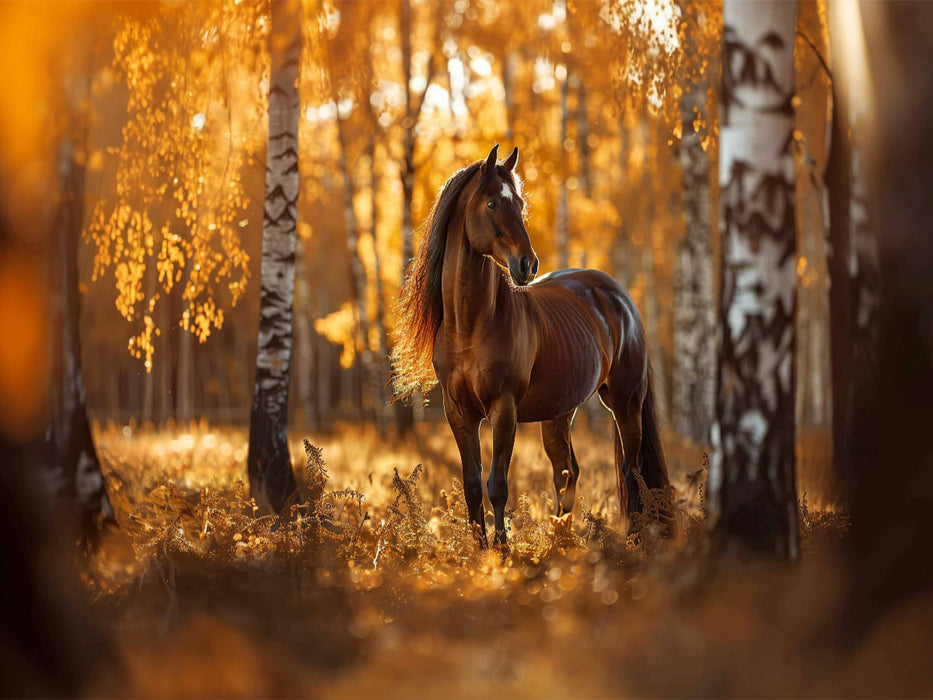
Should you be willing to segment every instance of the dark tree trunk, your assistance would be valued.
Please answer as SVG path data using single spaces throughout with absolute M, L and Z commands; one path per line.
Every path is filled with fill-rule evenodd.
M 50 439 L 51 456 L 48 473 L 51 490 L 60 501 L 70 507 L 78 518 L 83 535 L 91 542 L 97 541 L 101 519 L 113 521 L 113 511 L 106 490 L 100 463 L 93 440 L 87 415 L 79 336 L 80 303 L 78 249 L 82 228 L 85 178 L 84 157 L 77 159 L 71 138 L 67 136 L 61 143 L 59 157 L 60 199 L 55 225 L 59 260 L 59 293 L 61 318 L 60 359 L 55 390 Z
M 856 120 L 850 118 L 849 154 L 851 167 L 851 180 L 849 216 L 849 239 L 850 281 L 849 296 L 850 328 L 852 335 L 852 352 L 850 369 L 852 378 L 852 411 L 856 411 L 856 406 L 866 400 L 866 388 L 878 373 L 878 354 L 880 325 L 881 277 L 876 226 L 871 214 L 863 169 L 862 154 L 858 144 L 859 125 Z
M 825 176 L 830 215 L 828 265 L 831 280 L 830 295 L 830 319 L 833 396 L 833 466 L 837 485 L 844 500 L 850 499 L 855 465 L 852 452 L 853 416 L 857 403 L 866 400 L 866 392 L 877 371 L 878 315 L 880 284 L 877 242 L 870 217 L 861 159 L 856 143 L 864 118 L 859 114 L 868 95 L 853 94 L 849 79 L 851 68 L 843 62 L 845 43 L 854 37 L 833 35 L 833 107 L 830 154 Z M 832 15 L 834 32 L 843 33 L 840 12 L 856 11 L 833 8 Z
M 751 4 L 726 0 L 724 7 L 722 105 L 720 126 L 722 259 L 721 274 L 719 379 L 708 492 L 708 514 L 720 550 L 741 551 L 784 560 L 799 557 L 795 475 L 794 328 L 796 280 L 796 243 L 794 205 L 794 163 L 792 151 L 794 72 L 795 3 L 774 1 Z
M 840 618 L 846 641 L 855 642 L 880 618 L 899 605 L 933 590 L 933 559 L 930 555 L 931 527 L 930 513 L 933 509 L 933 444 L 928 433 L 933 422 L 933 257 L 929 220 L 930 184 L 933 180 L 933 82 L 916 79 L 918 67 L 933 65 L 933 49 L 929 29 L 933 24 L 933 5 L 925 3 L 893 3 L 862 7 L 875 13 L 872 26 L 888 30 L 866 33 L 866 53 L 874 71 L 874 99 L 880 131 L 868 173 L 873 200 L 877 204 L 882 291 L 878 314 L 878 373 L 868 378 L 855 403 L 853 440 L 852 529 L 847 545 L 852 589 L 848 605 Z
M 272 22 L 270 41 L 272 65 L 269 105 L 269 139 L 267 159 L 262 255 L 262 275 L 258 348 L 254 395 L 250 424 L 248 467 L 251 493 L 261 507 L 280 511 L 296 488 L 287 442 L 289 375 L 292 346 L 292 327 L 297 211 L 299 188 L 298 157 L 298 127 L 299 113 L 298 74 L 301 44 L 300 3 L 296 0 L 288 0 L 271 4 Z
M 850 164 L 850 206 L 849 210 L 850 280 L 849 298 L 852 351 L 850 358 L 851 393 L 850 426 L 853 414 L 861 404 L 869 400 L 870 387 L 879 371 L 880 312 L 881 278 L 879 263 L 879 245 L 875 222 L 871 215 L 866 187 L 863 159 L 858 137 L 862 126 L 850 111 L 850 135 L 849 142 Z
M 847 129 L 848 117 L 843 91 L 834 86 L 830 149 L 825 174 L 825 181 L 828 194 L 830 219 L 827 264 L 830 279 L 829 300 L 832 397 L 833 468 L 838 487 L 845 491 L 851 483 L 851 454 L 850 450 L 851 430 L 852 386 L 851 362 L 853 353 L 852 342 L 850 284 L 850 239 L 851 153 Z

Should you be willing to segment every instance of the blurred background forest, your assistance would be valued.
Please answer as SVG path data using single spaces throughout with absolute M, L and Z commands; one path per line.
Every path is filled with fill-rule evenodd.
M 395 425 L 403 408 L 389 406 L 387 354 L 402 273 L 434 196 L 452 172 L 483 155 L 493 143 L 519 146 L 530 211 L 529 229 L 544 272 L 563 267 L 594 267 L 611 273 L 629 290 L 647 322 L 664 412 L 685 435 L 703 442 L 713 410 L 714 354 L 712 317 L 718 225 L 715 110 L 722 23 L 716 4 L 627 4 L 527 2 L 313 3 L 305 7 L 301 82 L 299 235 L 290 420 L 299 431 L 326 430 L 341 420 Z M 258 316 L 268 62 L 268 15 L 262 4 L 168 3 L 106 11 L 99 24 L 57 56 L 64 90 L 48 108 L 49 136 L 74 133 L 75 156 L 84 169 L 84 243 L 79 247 L 82 355 L 89 416 L 98 421 L 249 423 Z M 798 424 L 824 430 L 830 421 L 827 281 L 822 200 L 830 81 L 820 62 L 828 55 L 826 16 L 815 4 L 804 3 L 799 18 L 795 147 L 798 164 Z M 698 158 L 710 199 L 692 209 L 684 198 L 685 162 Z M 701 349 L 677 353 L 680 331 L 690 335 L 701 324 Z M 707 233 L 710 243 L 694 253 L 685 236 L 691 224 Z M 710 385 L 698 406 L 685 386 L 698 382 Z M 50 254 L 45 277 L 58 275 L 56 254 Z M 439 418 L 437 396 L 426 413 Z

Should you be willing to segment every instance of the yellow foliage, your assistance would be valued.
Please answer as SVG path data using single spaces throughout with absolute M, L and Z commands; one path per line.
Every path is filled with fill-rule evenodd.
M 333 344 L 341 346 L 340 365 L 345 368 L 351 367 L 357 354 L 358 347 L 359 320 L 356 305 L 349 301 L 342 304 L 340 309 L 322 318 L 315 320 L 314 325 L 315 330 Z
M 120 147 L 110 153 L 116 157 L 115 197 L 103 196 L 97 201 L 83 236 L 95 248 L 93 279 L 112 273 L 116 288 L 115 305 L 125 319 L 142 324 L 129 342 L 130 353 L 145 360 L 147 372 L 151 368 L 156 330 L 152 313 L 161 293 L 179 293 L 184 302 L 177 323 L 204 343 L 213 328 L 222 327 L 225 306 L 235 306 L 246 290 L 249 258 L 239 238 L 249 200 L 243 187 L 242 171 L 254 161 L 265 140 L 266 94 L 260 89 L 261 77 L 268 67 L 266 6 L 253 3 L 204 2 L 162 7 L 152 18 L 127 18 L 114 37 L 113 78 L 127 88 L 127 114 Z

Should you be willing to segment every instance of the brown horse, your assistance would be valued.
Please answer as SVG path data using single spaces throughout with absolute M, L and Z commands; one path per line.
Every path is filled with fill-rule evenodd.
M 506 543 L 505 508 L 508 497 L 508 471 L 518 422 L 541 422 L 544 446 L 553 467 L 558 516 L 572 512 L 579 469 L 571 443 L 570 428 L 576 409 L 596 391 L 617 425 L 615 457 L 623 515 L 641 510 L 642 505 L 634 469 L 639 471 L 648 487 L 666 489 L 669 483 L 655 415 L 645 334 L 639 313 L 628 294 L 609 276 L 596 270 L 560 270 L 533 280 L 539 265 L 525 227 L 521 181 L 515 173 L 518 148 L 500 165 L 495 145 L 487 157 L 455 173 L 444 186 L 433 206 L 430 222 L 406 282 L 400 305 L 400 327 L 393 356 L 396 392 L 403 395 L 441 385 L 445 413 L 461 454 L 464 488 L 469 516 L 485 537 L 479 424 L 486 419 L 493 425 L 493 452 L 487 490 L 495 515 L 495 544 Z

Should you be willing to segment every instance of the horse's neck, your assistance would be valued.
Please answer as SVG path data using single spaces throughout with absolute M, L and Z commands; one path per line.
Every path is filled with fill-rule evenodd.
M 470 246 L 461 221 L 455 221 L 449 230 L 442 276 L 442 287 L 444 310 L 444 324 L 449 328 L 456 330 L 459 335 L 469 334 L 478 323 L 490 322 L 501 305 L 507 302 L 508 289 L 496 264 L 486 256 L 476 253 Z

